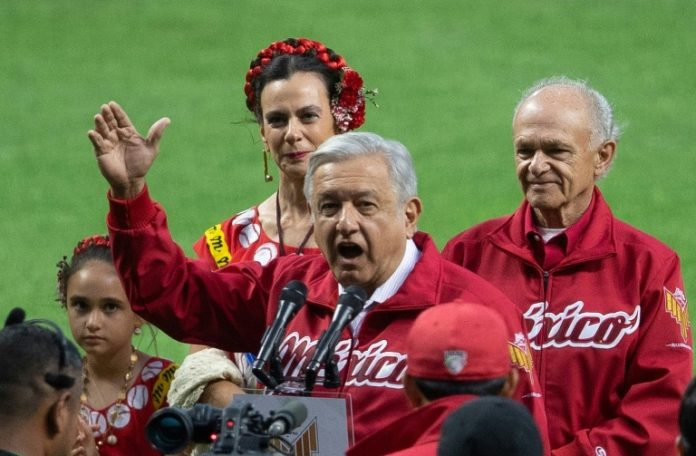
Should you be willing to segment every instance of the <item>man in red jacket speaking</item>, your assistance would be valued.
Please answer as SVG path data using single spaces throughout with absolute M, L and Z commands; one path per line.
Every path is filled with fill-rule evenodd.
M 134 310 L 177 340 L 220 348 L 232 352 L 258 352 L 265 327 L 275 319 L 279 306 L 278 299 L 284 286 L 295 279 L 307 285 L 306 302 L 288 324 L 277 351 L 284 378 L 302 378 L 313 364 L 320 334 L 330 326 L 339 294 L 351 285 L 362 287 L 368 297 L 363 310 L 336 338 L 335 352 L 337 391 L 352 397 L 355 440 L 360 440 L 365 434 L 410 409 L 401 389 L 406 365 L 405 336 L 417 314 L 433 305 L 458 299 L 481 304 L 500 312 L 505 321 L 513 365 L 521 378 L 513 396 L 528 406 L 542 430 L 546 428 L 543 407 L 522 325 L 522 315 L 502 293 L 473 273 L 442 259 L 431 237 L 415 229 L 422 207 L 416 192 L 416 178 L 410 155 L 402 144 L 368 133 L 345 133 L 331 138 L 310 154 L 304 189 L 314 222 L 314 237 L 323 255 L 279 257 L 264 267 L 253 261 L 233 264 L 214 272 L 186 258 L 169 234 L 163 209 L 150 198 L 144 179 L 157 153 L 158 140 L 168 120 L 156 122 L 147 138 L 140 137 L 119 105 L 110 102 L 95 118 L 95 129 L 89 132 L 101 171 L 110 184 L 108 223 L 115 264 Z M 315 390 L 321 390 L 323 370 L 319 370 Z M 293 137 L 289 130 L 287 148 L 292 151 Z
M 443 253 L 445 257 L 480 274 L 502 290 L 523 311 L 544 397 L 554 455 L 652 455 L 673 453 L 680 395 L 691 377 L 692 365 L 691 331 L 678 256 L 664 244 L 615 218 L 595 183 L 608 172 L 614 158 L 619 134 L 607 99 L 583 82 L 556 77 L 536 84 L 525 93 L 514 115 L 512 130 L 517 174 L 526 199 L 513 215 L 481 223 L 450 240 Z

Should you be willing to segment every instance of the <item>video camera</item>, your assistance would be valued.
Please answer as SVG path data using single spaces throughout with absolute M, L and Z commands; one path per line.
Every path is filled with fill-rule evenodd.
M 307 409 L 304 404 L 296 400 L 287 403 L 277 411 L 272 411 L 267 419 L 249 403 L 242 400 L 234 400 L 226 408 L 220 409 L 204 404 L 197 404 L 191 409 L 168 407 L 159 410 L 151 416 L 146 426 L 146 437 L 154 448 L 166 454 L 178 453 L 184 450 L 191 443 L 212 443 L 211 449 L 201 456 L 244 454 L 294 454 L 281 452 L 276 448 L 272 448 L 272 439 L 283 441 L 281 435 L 287 433 L 304 422 L 307 416 Z

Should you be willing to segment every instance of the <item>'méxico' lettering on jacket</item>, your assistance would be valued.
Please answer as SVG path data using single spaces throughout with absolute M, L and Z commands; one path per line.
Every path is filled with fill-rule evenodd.
M 584 301 L 577 301 L 565 307 L 562 312 L 556 314 L 543 312 L 546 306 L 544 302 L 533 303 L 523 315 L 529 328 L 528 337 L 531 347 L 536 350 L 548 347 L 588 347 L 606 349 L 615 347 L 625 335 L 634 333 L 639 326 L 641 309 L 638 305 L 631 315 L 622 311 L 611 312 L 604 314 L 596 312 L 583 312 Z
M 362 386 L 385 387 L 395 389 L 403 389 L 402 379 L 405 372 L 407 355 L 402 353 L 387 350 L 387 341 L 383 339 L 373 342 L 363 350 L 355 349 L 351 350 L 351 342 L 348 338 L 338 343 L 335 352 L 338 357 L 338 370 L 342 371 L 350 359 L 350 369 L 345 386 Z M 291 378 L 299 378 L 311 359 L 318 340 L 314 340 L 307 336 L 301 336 L 296 331 L 288 334 L 282 343 L 279 351 L 279 355 L 283 361 L 283 374 Z M 323 368 L 317 375 L 323 378 Z

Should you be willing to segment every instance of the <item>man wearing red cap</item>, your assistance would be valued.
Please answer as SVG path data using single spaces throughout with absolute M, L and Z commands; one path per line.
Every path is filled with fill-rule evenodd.
M 518 381 L 517 371 L 511 368 L 506 329 L 503 319 L 497 312 L 479 304 L 454 302 L 433 307 L 420 314 L 409 331 L 406 343 L 407 365 L 404 380 L 404 391 L 414 410 L 370 435 L 349 450 L 346 456 L 371 454 L 412 455 L 436 455 L 441 426 L 449 414 L 467 402 L 482 396 L 496 395 L 510 397 L 514 391 Z M 542 454 L 541 440 L 537 434 L 538 454 Z

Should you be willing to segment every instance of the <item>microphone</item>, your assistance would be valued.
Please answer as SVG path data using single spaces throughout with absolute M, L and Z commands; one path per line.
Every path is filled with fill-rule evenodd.
M 322 364 L 328 362 L 327 357 L 332 354 L 343 330 L 363 309 L 367 296 L 364 290 L 357 286 L 351 285 L 345 289 L 345 292 L 339 296 L 337 305 L 331 321 L 327 330 L 323 333 L 318 342 L 312 359 L 308 365 L 306 372 L 305 382 L 307 391 L 311 391 L 315 381 L 317 372 Z
M 10 325 L 18 324 L 23 322 L 25 318 L 25 312 L 22 308 L 16 307 L 11 310 L 7 317 L 5 321 L 5 327 L 12 326 Z
M 307 292 L 307 288 L 305 284 L 297 280 L 292 280 L 281 290 L 278 308 L 275 319 L 270 326 L 268 326 L 261 340 L 261 347 L 258 355 L 252 365 L 252 371 L 257 378 L 268 387 L 273 388 L 279 383 L 282 382 L 282 378 L 272 378 L 263 371 L 264 364 L 273 356 L 275 356 L 280 339 L 283 335 L 287 326 L 290 321 L 305 302 Z M 277 374 L 282 377 L 282 374 L 278 373 Z
M 306 406 L 301 402 L 297 400 L 294 400 L 287 403 L 272 416 L 268 430 L 269 436 L 274 437 L 287 433 L 294 429 L 303 423 L 307 417 L 308 412 Z

